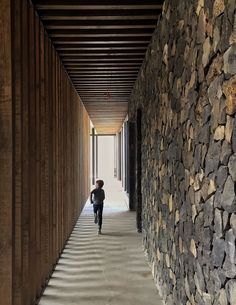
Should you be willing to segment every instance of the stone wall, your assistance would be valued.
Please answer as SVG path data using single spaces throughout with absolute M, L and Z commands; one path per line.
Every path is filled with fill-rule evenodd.
M 236 305 L 236 254 L 235 250 L 236 230 L 236 199 L 235 195 L 236 169 L 236 32 L 236 0 L 167 0 L 151 42 L 132 94 L 129 106 L 129 117 L 131 121 L 136 119 L 137 109 L 142 108 L 142 187 L 144 244 L 152 269 L 155 280 L 167 305 L 195 304 L 202 305 Z

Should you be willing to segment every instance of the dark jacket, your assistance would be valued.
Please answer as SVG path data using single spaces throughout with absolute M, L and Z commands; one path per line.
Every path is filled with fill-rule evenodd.
M 90 198 L 91 203 L 95 204 L 93 205 L 98 205 L 103 204 L 103 202 L 105 198 L 105 194 L 104 190 L 100 188 L 98 188 L 94 189 L 91 193 Z

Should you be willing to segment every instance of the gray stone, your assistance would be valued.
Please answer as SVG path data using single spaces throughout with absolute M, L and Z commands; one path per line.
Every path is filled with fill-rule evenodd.
M 225 285 L 226 278 L 225 271 L 224 272 L 223 268 L 217 268 L 216 270 L 215 268 L 216 274 L 217 272 L 218 278 L 219 278 L 221 282 L 221 286 L 224 287 Z
M 209 148 L 208 153 L 206 157 L 206 166 L 205 171 L 207 175 L 212 172 L 217 171 L 219 163 L 220 156 L 221 150 L 221 143 L 219 142 L 211 142 Z
M 207 124 L 205 124 L 199 131 L 198 139 L 200 143 L 208 144 L 209 143 L 210 135 L 210 127 L 209 123 Z
M 224 57 L 224 71 L 226 74 L 230 74 L 232 75 L 236 74 L 236 44 L 234 44 L 225 52 Z
M 234 71 L 234 54 L 236 31 L 235 0 L 165 0 L 164 13 L 160 19 L 136 82 L 129 104 L 129 117 L 135 120 L 138 107 L 143 109 L 142 124 L 142 190 L 143 206 L 144 246 L 153 267 L 154 278 L 162 290 L 165 301 L 172 305 L 232 305 L 226 300 L 225 287 L 229 278 L 236 278 L 235 263 L 233 257 L 236 232 L 236 198 L 235 194 L 236 174 L 235 166 L 236 144 L 236 79 Z
M 226 9 L 227 13 L 227 15 L 229 19 L 232 24 L 234 23 L 235 15 L 235 0 L 228 0 L 227 3 Z
M 197 36 L 197 42 L 201 44 L 204 43 L 205 38 L 206 34 L 206 17 L 204 13 L 204 11 L 205 10 L 201 9 L 198 21 Z
M 209 294 L 214 295 L 218 294 L 219 291 L 221 287 L 221 281 L 219 277 L 219 275 L 216 268 L 215 269 L 210 271 L 209 278 L 207 282 L 207 290 L 211 293 Z
M 233 229 L 230 229 L 230 230 L 226 232 L 225 240 L 226 244 L 226 248 L 225 246 L 226 252 L 226 256 L 225 261 L 223 267 L 226 273 L 226 276 L 230 278 L 234 278 L 236 275 L 236 264 L 235 245 L 235 236 L 233 232 Z
M 235 190 L 234 183 L 231 177 L 229 176 L 226 181 L 221 199 L 221 204 L 227 212 L 236 212 L 236 203 Z
M 233 230 L 235 237 L 236 235 L 236 214 L 232 214 L 230 218 L 230 223 L 231 227 Z
M 225 183 L 228 176 L 228 170 L 227 166 L 220 166 L 218 170 L 216 180 L 217 186 L 221 189 L 222 189 Z
M 236 152 L 236 120 L 234 120 L 233 128 L 232 139 L 232 148 L 233 150 L 235 154 Z
M 225 14 L 222 15 L 223 20 L 222 25 L 222 29 L 220 39 L 219 47 L 221 52 L 222 52 L 226 51 L 229 47 L 230 35 L 231 37 L 232 29 L 232 24 L 229 20 L 227 15 Z
M 206 201 L 208 197 L 208 192 L 209 184 L 210 180 L 207 178 L 206 177 L 203 181 L 201 188 L 201 196 L 204 202 L 205 201 Z
M 202 63 L 204 68 L 206 67 L 209 61 L 210 51 L 211 53 L 211 47 L 210 38 L 208 37 L 205 41 L 203 45 L 203 50 Z
M 228 168 L 229 168 L 229 172 L 234 182 L 236 182 L 236 153 L 232 155 L 229 159 Z
M 229 213 L 225 211 L 223 213 L 223 229 L 225 230 L 228 224 L 229 218 Z
M 228 303 L 225 289 L 221 289 L 219 293 L 218 299 L 218 303 L 217 301 L 216 305 L 228 305 Z
M 227 121 L 225 129 L 225 138 L 228 143 L 231 143 L 232 138 L 233 126 L 233 118 L 231 116 L 227 115 Z
M 212 197 L 206 201 L 204 205 L 204 225 L 205 227 L 209 226 L 209 228 L 212 224 L 213 220 L 213 197 Z
M 196 242 L 202 242 L 202 241 L 204 238 L 203 230 L 204 228 L 204 213 L 202 212 L 198 212 L 200 213 L 196 216 L 195 223 L 195 238 Z
M 233 31 L 230 37 L 230 45 L 234 44 L 235 42 L 236 44 L 236 15 L 234 15 L 234 20 Z
M 214 229 L 216 237 L 220 238 L 220 236 L 221 238 L 223 233 L 222 230 L 223 232 L 222 215 L 222 211 L 218 209 L 215 209 L 214 220 Z
M 212 254 L 213 262 L 214 266 L 219 267 L 221 267 L 222 266 L 225 254 L 225 242 L 224 240 L 219 238 L 215 238 L 213 241 L 213 247 Z
M 214 80 L 210 85 L 207 93 L 208 93 L 209 100 L 212 106 L 213 106 L 218 102 L 222 95 L 222 84 L 224 79 L 222 75 L 221 75 L 214 79 Z M 213 115 L 215 118 L 216 123 L 219 115 L 219 112 L 215 113 L 217 112 L 213 111 Z
M 226 284 L 225 288 L 228 301 L 230 304 L 231 305 L 236 305 L 236 280 L 229 280 Z
M 228 161 L 230 156 L 232 153 L 231 145 L 226 141 L 223 141 L 223 142 L 220 155 L 220 160 L 223 165 L 228 165 Z
M 220 40 L 220 31 L 218 27 L 216 26 L 215 25 L 213 36 L 213 48 L 215 53 L 217 51 Z
M 205 282 L 203 272 L 201 267 L 199 263 L 200 262 L 196 262 L 196 275 L 198 280 L 199 286 L 201 291 L 205 291 Z
M 214 196 L 214 208 L 222 208 L 221 204 L 222 192 L 222 191 L 219 187 L 216 191 L 215 195 Z
M 204 251 L 208 253 L 209 254 L 211 253 L 212 245 L 213 236 L 213 232 L 210 227 L 205 227 L 204 230 L 204 236 L 203 245 Z

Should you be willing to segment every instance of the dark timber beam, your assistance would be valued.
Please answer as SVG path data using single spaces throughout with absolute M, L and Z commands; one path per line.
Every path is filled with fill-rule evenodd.
M 100 132 L 109 132 L 117 133 L 122 125 L 128 109 L 128 100 L 140 69 L 153 32 L 156 27 L 158 18 L 162 9 L 163 0 L 58 0 L 31 0 L 34 4 L 52 42 L 75 88 L 80 95 L 96 129 Z
M 73 37 L 94 36 L 92 37 L 111 35 L 109 36 L 126 35 L 135 35 L 139 36 L 146 35 L 152 35 L 153 29 L 151 28 L 143 28 L 138 30 L 134 28 L 124 29 L 102 29 L 100 28 L 96 29 L 92 29 L 88 28 L 90 29 L 79 29 L 81 30 L 75 29 L 59 29 L 61 30 L 56 29 L 52 30 L 48 30 L 49 35 L 52 37 Z

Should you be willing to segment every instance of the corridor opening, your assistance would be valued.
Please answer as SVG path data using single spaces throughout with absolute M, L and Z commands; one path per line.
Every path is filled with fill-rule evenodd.
M 95 180 L 101 179 L 105 182 L 104 188 L 106 192 L 106 203 L 109 207 L 113 203 L 114 206 L 119 205 L 119 201 L 125 209 L 128 209 L 129 201 L 128 193 L 124 186 L 126 186 L 125 182 L 127 178 L 126 174 L 128 170 L 126 166 L 128 165 L 127 158 L 125 151 L 127 148 L 127 137 L 124 132 L 125 128 L 125 123 L 120 132 L 114 135 L 106 135 L 98 134 L 92 130 L 90 138 L 91 138 L 91 164 L 91 187 L 94 188 Z M 125 202 L 125 205 L 122 204 Z
M 94 185 L 96 179 L 101 179 L 105 181 L 103 182 L 108 182 L 109 180 L 113 180 L 115 176 L 115 135 L 99 135 L 95 133 L 90 136 L 91 149 L 90 154 L 91 181 L 91 184 Z

